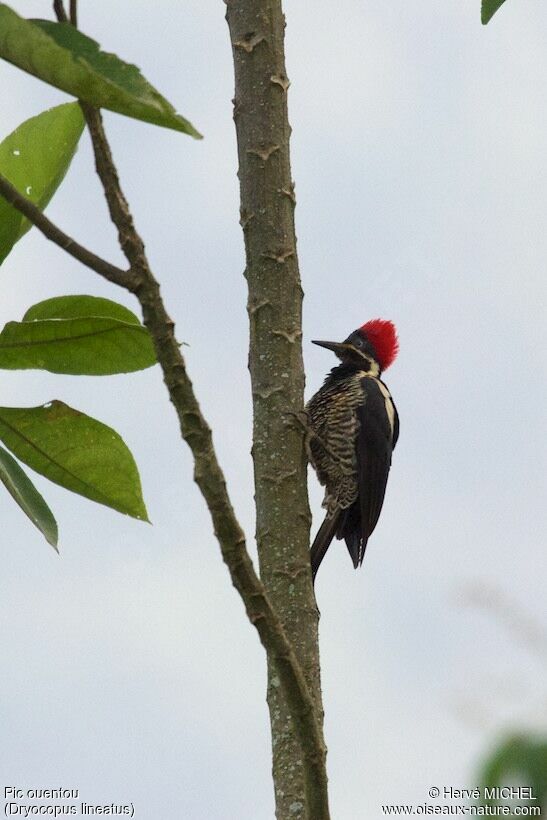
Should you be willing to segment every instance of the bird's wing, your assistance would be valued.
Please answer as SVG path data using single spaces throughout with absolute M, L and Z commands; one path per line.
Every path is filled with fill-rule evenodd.
M 376 526 L 383 504 L 393 449 L 397 440 L 399 427 L 397 411 L 386 386 L 378 379 L 366 376 L 361 382 L 365 400 L 356 411 L 360 427 L 356 443 L 357 453 L 359 493 L 361 520 L 361 535 L 363 543 L 363 553 L 368 538 Z M 362 553 L 358 559 L 362 560 Z

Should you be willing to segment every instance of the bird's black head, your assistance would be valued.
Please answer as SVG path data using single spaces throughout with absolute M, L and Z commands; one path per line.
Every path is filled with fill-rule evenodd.
M 331 350 L 337 355 L 344 365 L 357 368 L 377 376 L 392 363 L 398 353 L 398 341 L 395 327 L 392 322 L 379 319 L 375 319 L 368 322 L 353 332 L 342 342 L 318 341 L 314 339 L 313 343 Z

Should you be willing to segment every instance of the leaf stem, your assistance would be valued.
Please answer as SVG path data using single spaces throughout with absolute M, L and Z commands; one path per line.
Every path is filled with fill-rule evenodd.
M 130 272 L 112 265 L 77 242 L 49 220 L 37 206 L 19 192 L 4 176 L 0 175 L 0 194 L 4 199 L 32 222 L 45 236 L 83 264 L 115 284 L 127 287 L 131 281 Z

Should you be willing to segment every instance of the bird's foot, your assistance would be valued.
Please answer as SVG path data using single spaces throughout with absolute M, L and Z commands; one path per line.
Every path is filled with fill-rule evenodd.
M 304 445 L 309 463 L 313 463 L 313 461 L 310 444 L 311 440 L 317 436 L 310 425 L 308 413 L 304 410 L 296 411 L 285 411 L 285 415 L 289 417 L 285 423 L 287 427 L 291 428 L 304 433 Z
M 284 411 L 285 416 L 289 417 L 286 422 L 287 426 L 302 430 L 310 435 L 314 433 L 310 427 L 308 414 L 305 409 L 297 412 L 288 410 Z

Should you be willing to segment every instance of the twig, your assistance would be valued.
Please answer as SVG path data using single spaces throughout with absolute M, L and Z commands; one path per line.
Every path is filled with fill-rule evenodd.
M 0 194 L 4 199 L 32 222 L 46 237 L 82 263 L 110 281 L 127 288 L 132 280 L 129 272 L 112 265 L 78 243 L 49 220 L 37 206 L 25 197 L 4 177 L 0 174 Z
M 144 243 L 135 229 L 132 216 L 127 202 L 121 188 L 116 167 L 114 164 L 109 144 L 107 140 L 100 111 L 84 102 L 79 101 L 91 136 L 97 173 L 102 183 L 107 204 L 112 221 L 117 229 L 120 246 L 129 263 L 132 278 L 130 289 L 136 293 L 137 289 L 144 281 L 153 282 L 157 286 L 145 255 Z

